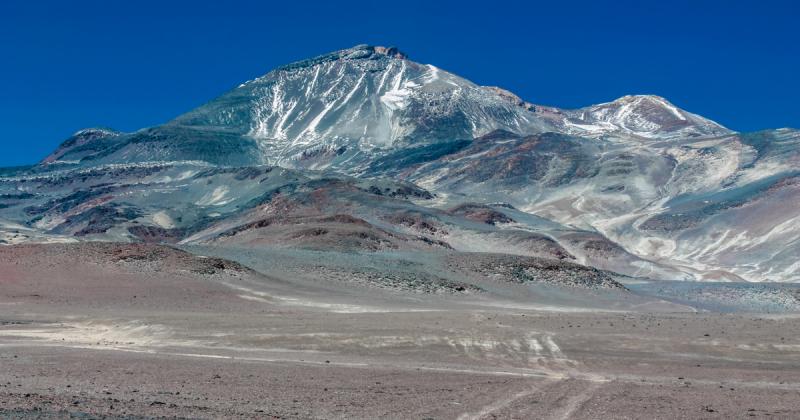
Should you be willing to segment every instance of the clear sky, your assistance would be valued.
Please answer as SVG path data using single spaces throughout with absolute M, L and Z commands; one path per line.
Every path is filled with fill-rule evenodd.
M 627 94 L 658 94 L 689 111 L 698 113 L 739 131 L 800 126 L 800 4 L 795 1 L 683 1 L 512 1 L 449 2 L 433 1 L 320 2 L 283 0 L 279 6 L 267 1 L 58 1 L 2 0 L 0 8 L 0 167 L 37 162 L 75 130 L 96 125 L 129 131 L 165 122 L 276 66 L 362 43 L 397 46 L 417 62 L 433 64 L 481 84 L 501 86 L 534 103 L 573 108 L 608 101 Z

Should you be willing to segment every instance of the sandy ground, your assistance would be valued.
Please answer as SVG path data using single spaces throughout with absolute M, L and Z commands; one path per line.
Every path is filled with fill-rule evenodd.
M 165 251 L 148 260 L 147 252 L 69 248 L 5 247 L 0 252 L 0 418 L 122 417 L 263 418 L 531 419 L 664 418 L 800 418 L 800 319 L 796 315 L 720 314 L 626 298 L 624 305 L 580 311 L 569 305 L 541 308 L 553 302 L 531 302 L 529 307 L 492 296 L 426 295 L 384 291 L 356 292 L 344 286 L 319 288 L 312 284 L 264 276 L 231 263 Z

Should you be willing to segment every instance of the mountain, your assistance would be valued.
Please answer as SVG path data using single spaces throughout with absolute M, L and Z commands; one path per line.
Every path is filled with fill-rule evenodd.
M 280 67 L 164 124 L 126 134 L 103 128 L 78 131 L 35 167 L 3 171 L 0 177 L 0 231 L 5 241 L 121 240 L 245 247 L 261 246 L 363 252 L 492 252 L 561 259 L 637 277 L 694 280 L 800 281 L 800 151 L 800 132 L 791 128 L 740 134 L 653 95 L 626 96 L 610 102 L 572 110 L 532 104 L 501 88 L 481 86 L 434 66 L 413 62 L 399 49 L 362 45 Z

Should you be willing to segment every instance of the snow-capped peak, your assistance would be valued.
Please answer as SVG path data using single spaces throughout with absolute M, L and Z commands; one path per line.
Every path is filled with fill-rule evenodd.
M 294 62 L 277 68 L 273 71 L 291 71 L 300 68 L 312 67 L 335 61 L 376 60 L 382 58 L 397 59 L 402 60 L 407 59 L 408 56 L 396 47 L 373 46 L 365 44 L 361 44 L 353 47 L 324 54 L 315 57 Z M 268 74 L 263 77 L 270 76 Z
M 175 120 L 173 124 L 237 132 L 257 142 L 267 163 L 293 165 L 295 161 L 309 155 L 309 150 L 348 150 L 344 154 L 333 159 L 348 160 L 350 153 L 369 152 L 377 148 L 400 147 L 475 138 L 499 128 L 521 134 L 552 131 L 553 127 L 532 112 L 532 105 L 525 103 L 508 92 L 483 87 L 431 65 L 413 62 L 397 48 L 391 47 L 360 45 L 280 67 Z
M 102 127 L 91 127 L 76 131 L 71 137 L 85 137 L 89 136 L 94 137 L 108 137 L 117 136 L 121 134 L 121 133 L 115 130 Z
M 594 105 L 569 112 L 565 122 L 566 127 L 574 133 L 592 136 L 622 134 L 644 138 L 667 139 L 683 137 L 711 137 L 732 134 L 730 130 L 712 121 L 680 109 L 664 98 L 656 95 L 627 95 L 610 102 Z

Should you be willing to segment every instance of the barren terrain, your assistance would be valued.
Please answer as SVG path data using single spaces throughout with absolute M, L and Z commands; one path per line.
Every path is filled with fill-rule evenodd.
M 503 418 L 800 418 L 800 321 L 789 303 L 797 290 L 788 288 L 767 297 L 770 303 L 745 313 L 732 302 L 723 313 L 677 300 L 677 286 L 661 292 L 670 302 L 654 295 L 660 289 L 634 285 L 618 287 L 609 278 L 591 285 L 530 280 L 532 261 L 513 263 L 527 267 L 529 276 L 518 282 L 507 276 L 491 277 L 473 268 L 495 264 L 499 273 L 519 273 L 491 255 L 444 255 L 447 265 L 434 278 L 416 277 L 389 278 L 410 256 L 352 255 L 350 270 L 362 272 L 356 285 L 343 275 L 345 257 L 329 264 L 321 253 L 255 252 L 232 259 L 213 256 L 210 248 L 185 250 L 153 245 L 85 244 L 24 245 L 0 248 L 0 416 L 7 418 L 40 418 L 157 417 L 478 419 Z M 420 272 L 432 272 L 419 257 Z M 374 274 L 385 265 L 385 276 Z

